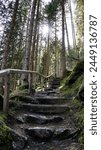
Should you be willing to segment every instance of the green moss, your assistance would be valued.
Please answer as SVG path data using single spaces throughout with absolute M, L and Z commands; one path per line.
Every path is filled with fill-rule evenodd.
M 83 145 L 84 141 L 84 131 L 82 130 L 79 135 L 78 142 L 82 143 Z
M 71 86 L 67 85 L 61 88 L 61 90 L 64 94 L 66 97 L 75 97 L 79 89 L 81 84 L 82 84 L 83 79 L 83 75 L 82 75 L 79 77 L 78 78 Z
M 83 85 L 84 77 L 83 75 L 84 71 L 84 63 L 83 61 L 79 61 L 81 62 L 77 63 L 73 70 L 70 74 L 70 75 L 66 77 L 62 80 L 60 89 L 63 94 L 68 100 L 71 99 L 69 102 L 69 103 L 71 107 L 71 111 L 70 111 L 72 118 L 73 119 L 75 124 L 80 130 L 80 131 L 77 136 L 78 142 L 83 143 L 84 141 L 84 133 L 83 129 L 84 125 L 84 109 L 83 102 L 80 98 L 80 97 L 77 96 L 79 91 L 80 91 L 81 85 Z
M 70 75 L 64 78 L 61 82 L 60 89 L 61 91 L 66 97 L 70 98 L 71 97 L 75 97 L 78 92 L 81 85 L 83 81 L 84 75 L 83 77 L 84 68 L 83 70 L 84 65 L 83 67 L 83 61 L 81 61 L 78 63 L 77 64 L 74 68 Z
M 75 123 L 78 129 L 79 127 L 80 131 L 77 138 L 78 138 L 78 142 L 82 143 L 83 145 L 84 139 L 84 129 L 83 131 L 84 125 L 84 110 L 83 103 L 81 103 L 81 101 L 77 99 L 73 99 L 71 102 L 72 110 L 72 112 L 71 112 L 74 119 L 76 123 Z
M 16 90 L 14 91 L 10 94 L 10 98 L 13 98 L 17 96 L 23 96 L 28 95 L 28 90 L 26 89 L 22 90 Z
M 78 123 L 78 125 L 81 129 L 83 127 L 84 123 L 84 110 L 82 108 L 80 111 L 75 114 L 76 119 L 77 117 Z
M 2 147 L 2 150 L 10 149 L 10 146 L 12 141 L 12 137 L 9 131 L 9 129 L 5 122 L 6 118 L 4 115 L 0 114 L 0 147 Z
M 6 116 L 4 114 L 0 114 L 0 121 L 5 122 L 6 120 Z

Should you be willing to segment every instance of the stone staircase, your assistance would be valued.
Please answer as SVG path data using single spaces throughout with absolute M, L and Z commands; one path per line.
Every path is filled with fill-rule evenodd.
M 50 87 L 53 89 L 55 89 L 59 87 L 60 83 L 60 78 L 58 77 L 54 78 L 50 83 Z
M 60 83 L 59 79 L 53 79 L 55 80 L 51 83 L 50 90 L 49 89 L 45 91 L 37 92 L 35 93 L 34 97 L 30 96 L 26 96 L 26 99 L 21 101 L 17 101 L 15 102 L 11 100 L 10 104 L 10 108 L 11 107 L 17 106 L 15 108 L 16 114 L 8 121 L 12 131 L 18 136 L 17 140 L 13 142 L 13 149 L 16 150 L 82 150 L 82 148 L 79 143 L 78 144 L 76 138 L 79 131 L 79 130 L 75 125 L 72 120 L 70 114 L 69 116 L 70 109 L 68 105 L 67 100 L 59 94 L 56 89 L 59 85 Z

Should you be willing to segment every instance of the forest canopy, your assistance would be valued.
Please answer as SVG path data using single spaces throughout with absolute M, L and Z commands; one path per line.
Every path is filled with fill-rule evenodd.
M 53 74 L 57 76 L 63 76 L 66 70 L 71 70 L 76 62 L 83 58 L 83 26 L 84 22 L 83 15 L 83 6 L 84 8 L 83 0 L 50 0 L 46 1 L 42 0 L 0 0 L 0 69 L 12 68 L 28 70 L 37 71 L 47 76 L 48 75 Z

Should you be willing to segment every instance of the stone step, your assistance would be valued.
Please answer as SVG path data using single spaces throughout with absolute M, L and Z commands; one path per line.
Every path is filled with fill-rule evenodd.
M 16 102 L 17 100 L 25 103 L 38 104 L 59 104 L 66 103 L 66 99 L 64 97 L 60 97 L 52 95 L 53 96 L 49 95 L 51 96 L 47 95 L 42 94 L 44 95 L 40 94 L 36 94 L 34 97 L 34 98 L 30 96 L 16 96 L 16 100 L 17 98 Z M 11 99 L 10 102 L 11 103 L 15 100 Z
M 28 96 L 20 96 L 18 95 L 14 97 L 11 97 L 11 102 L 12 100 L 15 101 L 12 99 L 16 99 L 16 102 L 17 100 L 22 102 L 29 103 L 38 104 L 38 102 L 34 97 Z
M 60 83 L 60 81 L 54 81 L 49 84 L 53 85 L 59 85 Z
M 54 82 L 50 83 L 50 85 L 51 89 L 53 86 L 60 86 L 60 83 L 58 82 Z
M 53 81 L 60 81 L 62 79 L 58 78 L 54 78 Z
M 52 91 L 54 89 L 51 87 L 47 87 L 44 89 L 46 93 L 46 91 Z
M 34 96 L 38 95 L 42 95 L 42 96 L 47 94 L 47 92 L 45 91 L 39 91 L 37 92 L 36 92 Z
M 44 97 L 34 97 L 36 98 L 36 102 L 37 100 L 39 104 L 61 104 L 66 103 L 67 100 L 63 97 L 51 96 L 46 96 Z
M 35 113 L 23 111 L 24 112 L 20 111 L 21 112 L 18 111 L 15 115 L 10 117 L 11 119 L 12 117 L 13 122 L 17 123 L 18 124 L 26 124 L 24 123 L 28 124 L 32 124 L 30 123 L 34 124 L 38 124 L 42 125 L 50 123 L 48 124 L 55 124 L 55 125 L 59 123 L 59 124 L 64 122 L 65 118 L 64 114 L 58 114 L 60 115 L 56 114 L 46 114 L 36 113 L 38 112 Z
M 49 83 L 60 83 L 60 79 L 54 79 L 54 80 Z
M 56 89 L 60 86 L 58 85 L 53 85 L 51 87 L 54 89 Z
M 83 144 L 77 143 L 73 141 L 71 141 L 67 139 L 63 141 L 57 141 L 53 142 L 55 141 L 47 142 L 43 142 L 43 141 L 36 144 L 36 142 L 33 142 L 33 144 L 27 146 L 27 148 L 23 150 L 33 150 L 33 146 L 34 148 L 34 150 L 84 150 L 84 148 Z
M 45 88 L 44 91 L 36 92 L 34 96 L 37 97 L 44 97 L 48 95 L 59 95 L 60 93 L 55 90 L 47 90 L 47 88 Z
M 60 116 L 49 116 L 39 115 L 35 114 L 37 115 L 33 115 L 29 114 L 31 115 L 27 114 L 24 114 L 24 118 L 25 122 L 29 123 L 38 124 L 43 124 L 54 123 L 58 123 L 64 120 L 64 118 Z
M 48 114 L 54 113 L 52 114 L 59 113 L 63 113 L 67 111 L 67 113 L 70 109 L 67 104 L 55 105 L 56 104 L 52 105 L 48 104 L 50 105 L 42 104 L 35 104 L 27 103 L 17 102 L 13 102 L 9 104 L 14 107 L 15 107 L 15 110 L 21 110 L 21 109 L 26 111 L 29 112 L 37 113 L 35 112 L 40 113 L 50 113 Z
M 62 140 L 72 138 L 76 136 L 78 134 L 79 130 L 79 129 L 70 128 L 63 126 L 65 127 L 59 127 L 57 128 L 53 126 L 49 127 L 45 127 L 37 126 L 38 127 L 33 127 L 25 128 L 25 131 L 28 135 L 37 140 L 37 139 L 46 140 L 51 140 L 49 139 L 56 140 Z

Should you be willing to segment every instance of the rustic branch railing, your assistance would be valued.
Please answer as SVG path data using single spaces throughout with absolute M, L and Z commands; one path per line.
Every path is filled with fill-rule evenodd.
M 53 75 L 47 76 L 45 76 L 36 71 L 25 70 L 15 69 L 4 69 L 6 70 L 1 70 L 0 73 L 0 77 L 3 77 L 4 79 L 4 95 L 3 108 L 3 112 L 6 113 L 8 112 L 9 108 L 9 101 L 10 87 L 10 76 L 13 74 L 28 74 L 29 78 L 28 82 L 29 88 L 29 92 L 30 92 L 32 84 L 31 81 L 31 75 L 33 74 L 37 75 L 41 77 L 41 81 L 44 81 L 44 79 L 48 79 L 47 80 Z

